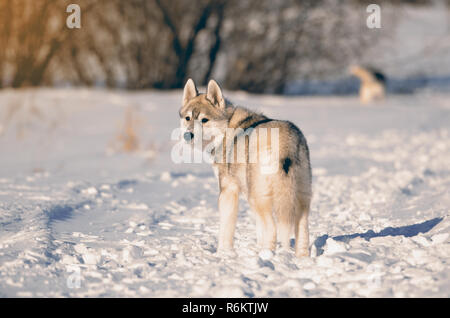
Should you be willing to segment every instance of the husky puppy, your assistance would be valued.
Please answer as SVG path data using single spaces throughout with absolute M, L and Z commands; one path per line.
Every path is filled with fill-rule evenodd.
M 234 234 L 238 210 L 238 195 L 245 197 L 256 216 L 257 244 L 262 249 L 276 250 L 277 236 L 283 248 L 290 248 L 290 239 L 293 232 L 296 239 L 295 252 L 298 257 L 309 256 L 309 242 L 308 217 L 312 193 L 311 188 L 311 170 L 308 145 L 302 132 L 291 122 L 272 119 L 242 107 L 235 106 L 224 98 L 220 87 L 213 79 L 209 82 L 206 93 L 199 94 L 193 80 L 189 79 L 184 88 L 182 104 L 179 114 L 184 138 L 187 143 L 195 144 L 195 140 L 202 140 L 200 145 L 205 146 L 204 139 L 213 138 L 209 152 L 214 156 L 213 168 L 218 180 L 220 193 L 218 203 L 220 222 L 218 241 L 218 252 L 232 250 Z M 202 138 L 199 134 L 208 134 L 209 138 Z

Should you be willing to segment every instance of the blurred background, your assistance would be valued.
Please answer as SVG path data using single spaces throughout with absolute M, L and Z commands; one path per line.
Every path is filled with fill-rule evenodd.
M 75 1 L 55 0 L 0 0 L 0 87 L 55 86 L 80 86 L 131 89 L 180 89 L 190 76 L 199 84 L 205 84 L 209 78 L 216 78 L 225 89 L 242 90 L 255 93 L 290 94 L 352 94 L 357 92 L 358 80 L 349 76 L 348 67 L 354 64 L 369 65 L 382 71 L 388 77 L 387 90 L 393 92 L 410 92 L 420 88 L 447 89 L 450 85 L 450 0 L 413 0 L 377 1 L 381 8 L 381 28 L 369 29 L 366 24 L 367 16 L 366 7 L 373 1 L 353 0 L 344 1 L 330 0 L 208 0 L 188 1 L 166 0 L 81 0 Z M 81 6 L 81 29 L 66 28 L 66 7 L 74 2 Z

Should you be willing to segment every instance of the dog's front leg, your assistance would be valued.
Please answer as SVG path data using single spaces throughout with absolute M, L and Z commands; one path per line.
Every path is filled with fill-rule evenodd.
M 219 252 L 233 249 L 233 241 L 238 209 L 238 190 L 237 186 L 231 185 L 221 190 L 219 198 L 219 203 L 220 223 L 218 243 L 218 250 Z

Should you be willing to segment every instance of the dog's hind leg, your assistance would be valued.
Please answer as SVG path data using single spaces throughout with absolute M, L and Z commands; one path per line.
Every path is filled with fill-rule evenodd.
M 308 221 L 310 202 L 310 198 L 306 199 L 300 199 L 300 203 L 298 207 L 299 210 L 296 218 L 297 218 L 295 226 L 295 238 L 296 236 L 295 252 L 297 257 L 310 256 L 309 247 L 309 234 Z
M 289 195 L 279 193 L 279 197 L 274 198 L 274 207 L 275 213 L 277 220 L 277 237 L 283 249 L 290 249 L 290 240 L 295 220 L 295 208 Z
M 296 224 L 296 206 L 295 202 L 296 188 L 290 177 L 286 177 L 284 174 L 279 177 L 273 190 L 273 198 L 274 210 L 277 221 L 277 236 L 282 248 L 285 249 L 290 249 L 290 239 L 294 229 L 294 225 Z
M 264 226 L 263 219 L 257 214 L 259 213 L 255 213 L 256 223 L 256 234 L 257 244 L 258 248 L 263 248 L 263 242 L 264 232 L 263 234 Z
M 250 200 L 251 209 L 255 212 L 256 216 L 257 234 L 257 239 L 259 247 L 264 249 L 268 249 L 274 252 L 276 245 L 276 229 L 272 211 L 273 207 L 271 197 L 265 195 L 256 199 Z
M 277 236 L 282 248 L 286 250 L 290 248 L 290 239 L 292 231 L 292 226 L 289 222 L 282 220 L 278 220 L 277 224 L 277 228 L 278 232 Z

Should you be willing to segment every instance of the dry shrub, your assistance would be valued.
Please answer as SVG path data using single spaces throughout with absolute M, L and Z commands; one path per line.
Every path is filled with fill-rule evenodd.
M 139 139 L 137 133 L 137 129 L 141 122 L 136 116 L 136 112 L 134 107 L 130 106 L 125 111 L 125 116 L 123 124 L 116 138 L 112 148 L 116 151 L 123 152 L 134 152 L 140 149 L 140 145 Z
M 0 132 L 0 136 L 5 133 L 9 129 L 15 129 L 17 139 L 23 139 L 28 132 L 30 134 L 33 126 L 45 126 L 47 123 L 47 119 L 39 108 L 33 103 L 33 95 L 18 95 L 10 101 L 8 105 L 5 108 L 4 116 L 0 116 L 0 125 L 2 128 Z
M 112 154 L 120 152 L 133 154 L 143 158 L 148 163 L 152 163 L 157 154 L 161 149 L 155 142 L 146 140 L 142 136 L 141 130 L 148 131 L 148 127 L 143 127 L 144 123 L 142 119 L 142 115 L 136 107 L 130 106 L 126 108 L 118 133 L 113 140 L 107 147 L 107 153 Z

